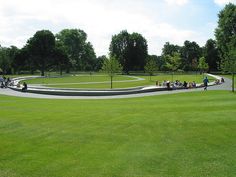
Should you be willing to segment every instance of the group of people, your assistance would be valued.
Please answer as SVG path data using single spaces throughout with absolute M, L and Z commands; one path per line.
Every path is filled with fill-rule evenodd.
M 9 77 L 7 78 L 4 76 L 1 77 L 0 75 L 0 86 L 3 90 L 3 88 L 7 88 L 9 86 L 13 86 L 14 85 L 13 82 Z M 28 87 L 26 83 L 26 82 L 23 83 L 22 92 L 25 92 L 26 91 Z M 17 86 L 17 87 L 21 87 L 19 82 Z
M 9 84 L 10 86 L 11 80 L 9 77 L 7 79 L 5 76 L 1 77 L 0 75 L 0 87 L 3 88 L 7 88 L 8 86 Z
M 187 82 L 189 83 L 185 82 L 187 81 L 181 82 L 178 80 L 177 80 L 174 82 L 172 82 L 164 80 L 163 82 L 156 81 L 156 85 L 159 86 L 166 87 L 168 89 L 184 88 L 188 89 L 189 88 L 196 88 L 197 86 L 196 82 L 195 81 L 191 82 Z M 206 76 L 203 80 L 203 84 L 204 90 L 208 90 L 207 89 L 209 82 L 208 78 Z M 215 84 L 225 83 L 224 78 L 219 79 L 221 80 L 217 79 L 215 80 Z
M 196 88 L 197 86 L 196 82 L 195 81 L 187 83 L 186 81 L 182 82 L 178 80 L 177 80 L 174 82 L 172 82 L 164 80 L 162 83 L 157 81 L 156 84 L 158 86 L 166 87 L 166 88 L 170 89 L 183 88 L 187 88 L 185 89 L 190 88 Z

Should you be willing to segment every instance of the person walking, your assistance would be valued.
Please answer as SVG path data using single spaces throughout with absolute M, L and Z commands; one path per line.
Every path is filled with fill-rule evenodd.
M 205 77 L 205 79 L 203 81 L 204 87 L 205 92 L 206 91 L 208 86 L 209 81 L 207 77 Z

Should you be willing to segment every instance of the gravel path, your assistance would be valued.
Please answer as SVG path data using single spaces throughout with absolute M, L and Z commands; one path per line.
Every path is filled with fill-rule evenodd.
M 125 95 L 109 96 L 63 96 L 47 95 L 30 93 L 26 93 L 14 91 L 10 89 L 0 89 L 0 94 L 3 95 L 13 96 L 20 97 L 32 98 L 49 99 L 113 99 L 128 98 L 132 98 L 148 96 L 161 95 L 171 94 L 182 93 L 195 92 L 199 91 L 203 91 L 203 88 L 198 88 L 196 89 L 185 89 L 181 90 L 165 91 L 152 92 L 148 93 L 136 94 Z M 231 85 L 232 83 L 230 79 L 224 77 L 225 81 L 223 84 L 219 85 L 212 86 L 208 87 L 208 90 L 231 90 Z

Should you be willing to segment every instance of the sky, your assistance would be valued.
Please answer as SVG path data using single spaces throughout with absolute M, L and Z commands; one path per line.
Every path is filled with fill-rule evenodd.
M 164 44 L 167 42 L 182 46 L 185 40 L 195 41 L 201 46 L 205 45 L 207 40 L 214 37 L 214 31 L 217 26 L 218 14 L 228 2 L 236 3 L 236 0 L 0 0 L 0 45 L 6 47 L 14 45 L 20 48 L 24 46 L 29 38 L 33 36 L 38 30 L 50 30 L 55 34 L 64 29 L 68 29 L 75 28 L 84 30 L 88 36 L 88 41 L 92 43 L 97 56 L 106 55 L 109 53 L 109 46 L 113 35 L 118 34 L 121 30 L 126 30 L 130 33 L 137 32 L 143 35 L 148 40 L 148 50 L 150 54 L 160 55 Z

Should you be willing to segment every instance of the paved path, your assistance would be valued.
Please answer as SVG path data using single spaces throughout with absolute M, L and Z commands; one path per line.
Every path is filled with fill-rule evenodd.
M 161 91 L 148 93 L 136 94 L 125 95 L 109 96 L 64 96 L 46 95 L 40 94 L 26 93 L 14 91 L 10 89 L 0 89 L 0 94 L 4 95 L 20 97 L 32 98 L 49 99 L 112 99 L 129 98 L 142 97 L 146 96 L 163 95 L 169 94 L 184 93 L 192 92 L 203 91 L 203 88 L 198 88 L 196 89 L 185 89 L 181 90 L 165 91 Z M 226 82 L 220 85 L 217 85 L 209 87 L 208 86 L 208 90 L 231 90 L 231 85 L 232 83 L 230 79 L 226 78 L 224 78 Z

